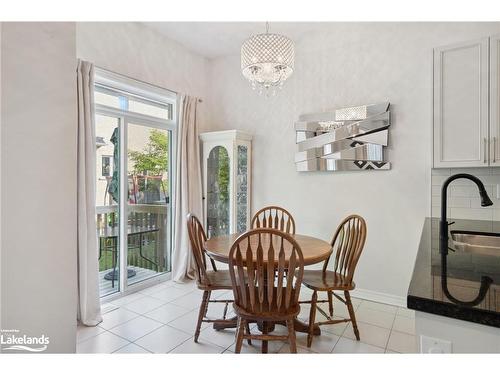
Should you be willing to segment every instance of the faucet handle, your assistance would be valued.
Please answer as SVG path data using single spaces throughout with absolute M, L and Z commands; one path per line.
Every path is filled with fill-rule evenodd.
M 451 221 L 453 222 L 447 222 L 447 225 L 450 226 L 456 223 L 454 222 L 456 221 Z

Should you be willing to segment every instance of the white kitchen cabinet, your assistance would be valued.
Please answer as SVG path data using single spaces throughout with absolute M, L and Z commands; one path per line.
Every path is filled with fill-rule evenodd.
M 209 237 L 224 235 L 232 233 L 242 233 L 249 229 L 250 225 L 251 170 L 251 156 L 252 135 L 236 130 L 210 132 L 199 134 L 202 145 L 203 184 L 205 223 L 207 233 Z
M 466 167 L 481 167 L 490 165 L 490 139 L 488 118 L 489 114 L 489 38 L 483 38 L 434 49 L 434 142 L 433 163 L 435 168 Z

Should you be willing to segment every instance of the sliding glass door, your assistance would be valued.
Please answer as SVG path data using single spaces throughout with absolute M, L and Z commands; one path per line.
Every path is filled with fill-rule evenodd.
M 171 245 L 170 204 L 171 191 L 170 180 L 170 146 L 171 132 L 169 131 L 137 123 L 127 123 L 127 171 L 128 175 L 127 188 L 128 192 L 126 209 L 128 221 L 128 244 L 127 248 L 128 268 L 135 274 L 127 279 L 128 284 L 134 284 L 161 273 L 170 271 L 170 249 Z
M 156 277 L 168 274 L 171 270 L 172 228 L 172 203 L 173 150 L 175 131 L 174 101 L 164 101 L 152 100 L 108 87 L 96 85 L 95 97 L 96 107 L 95 127 L 96 131 L 96 218 L 99 248 L 99 270 L 100 296 L 104 297 L 117 292 L 125 292 L 129 286 L 137 287 Z

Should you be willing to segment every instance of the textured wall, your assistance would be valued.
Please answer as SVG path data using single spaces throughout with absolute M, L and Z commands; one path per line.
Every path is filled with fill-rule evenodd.
M 325 26 L 325 31 L 307 34 L 296 42 L 296 70 L 277 97 L 267 98 L 258 96 L 241 77 L 238 55 L 214 59 L 211 68 L 212 129 L 241 129 L 254 133 L 253 211 L 264 205 L 272 203 L 285 206 L 295 215 L 299 232 L 313 235 L 329 240 L 338 222 L 349 213 L 359 213 L 366 218 L 368 225 L 367 245 L 358 268 L 356 278 L 358 288 L 373 292 L 382 299 L 402 302 L 406 295 L 424 219 L 431 211 L 431 132 L 432 110 L 432 48 L 438 46 L 500 32 L 500 24 L 406 24 L 338 23 Z M 390 146 L 387 155 L 394 165 L 391 171 L 326 173 L 296 173 L 293 161 L 295 146 L 293 122 L 301 114 L 345 106 L 386 101 L 392 102 L 393 125 L 390 132 Z

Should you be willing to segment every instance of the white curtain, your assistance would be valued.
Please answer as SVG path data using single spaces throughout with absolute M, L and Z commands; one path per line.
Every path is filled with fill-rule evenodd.
M 77 318 L 83 325 L 94 326 L 102 321 L 99 296 L 98 267 L 98 244 L 96 228 L 95 189 L 95 170 L 96 166 L 95 153 L 95 131 L 93 101 L 94 69 L 93 64 L 79 60 L 77 71 L 78 111 L 77 182 L 77 218 L 78 222 L 77 235 L 78 287 L 78 303 Z
M 187 213 L 193 213 L 203 222 L 202 188 L 200 158 L 199 136 L 198 132 L 199 122 L 198 108 L 199 102 L 198 98 L 182 95 L 180 102 L 179 125 L 177 145 L 177 158 L 175 200 L 174 250 L 172 260 L 172 277 L 174 281 L 182 281 L 195 278 L 195 265 L 190 246 L 187 228 Z

